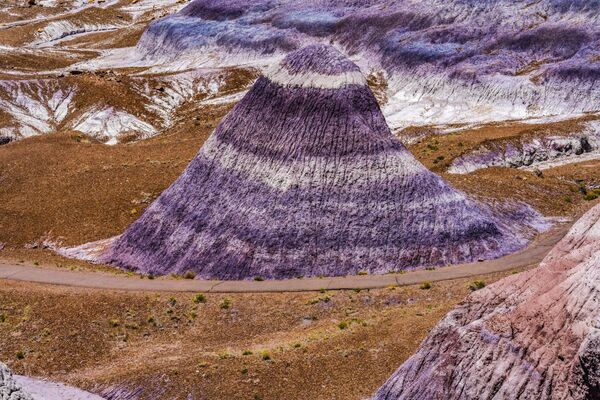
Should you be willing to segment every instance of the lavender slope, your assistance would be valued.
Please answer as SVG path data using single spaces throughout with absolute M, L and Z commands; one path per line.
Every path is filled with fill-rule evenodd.
M 450 264 L 497 257 L 524 247 L 526 241 L 497 222 L 492 215 L 423 167 L 391 133 L 373 96 L 356 66 L 330 46 L 311 46 L 288 55 L 278 67 L 259 79 L 248 93 L 216 129 L 187 169 L 105 253 L 100 260 L 145 273 L 164 274 L 193 270 L 203 278 L 243 279 L 261 276 L 268 278 L 352 274 L 362 270 L 377 273 L 434 265 Z
M 600 250 L 600 206 L 596 206 L 575 224 L 567 236 L 558 244 L 537 269 L 507 278 L 470 296 L 465 303 L 447 315 L 431 333 L 415 354 L 403 364 L 375 396 L 375 400 L 426 399 L 498 399 L 511 398 L 543 400 L 548 399 L 600 399 Z

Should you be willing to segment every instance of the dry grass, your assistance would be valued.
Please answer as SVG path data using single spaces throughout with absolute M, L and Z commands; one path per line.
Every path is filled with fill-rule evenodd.
M 310 302 L 316 293 L 206 295 L 206 303 L 194 303 L 194 294 L 128 293 L 56 287 L 22 283 L 4 282 L 0 286 L 0 312 L 5 314 L 5 322 L 0 324 L 0 359 L 7 361 L 16 372 L 52 378 L 90 389 L 120 387 L 130 390 L 143 387 L 162 398 L 185 398 L 190 393 L 196 398 L 225 399 L 254 399 L 257 395 L 264 399 L 360 399 L 369 396 L 413 352 L 427 333 L 444 314 L 466 296 L 471 279 L 435 283 L 430 290 L 421 290 L 416 286 L 376 290 L 328 292 L 329 302 Z M 480 277 L 489 284 L 502 275 Z M 225 309 L 220 306 L 227 297 L 231 306 Z M 20 350 L 26 355 L 21 361 L 15 357 Z M 343 320 L 345 329 L 339 327 Z

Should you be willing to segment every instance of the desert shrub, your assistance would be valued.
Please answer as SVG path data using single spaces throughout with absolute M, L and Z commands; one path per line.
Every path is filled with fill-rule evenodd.
M 206 301 L 206 298 L 204 294 L 203 293 L 199 293 L 195 295 L 193 299 L 194 303 L 198 304 L 207 302 Z
M 241 370 L 241 374 L 246 375 L 248 372 L 248 368 L 242 368 Z
M 7 318 L 7 315 L 4 313 L 0 313 L 0 323 L 2 323 L 6 322 Z
M 114 328 L 119 326 L 120 325 L 120 321 L 117 319 L 113 319 L 109 320 L 109 325 Z
M 430 282 L 425 282 L 421 284 L 420 287 L 421 290 L 426 290 L 431 289 L 432 286 Z
M 220 308 L 223 309 L 229 309 L 231 306 L 231 300 L 228 298 L 224 298 L 222 303 L 220 304 Z
M 246 356 L 254 354 L 253 353 L 253 352 L 249 350 L 244 350 L 242 354 L 242 355 Z
M 19 360 L 21 360 L 25 358 L 25 352 L 21 350 L 16 353 L 16 358 Z
M 469 285 L 469 289 L 472 291 L 476 291 L 484 288 L 486 285 L 484 281 L 474 281 Z
M 271 360 L 270 353 L 266 350 L 265 350 L 260 353 L 261 358 L 266 361 Z
M 590 192 L 584 196 L 584 200 L 589 201 L 597 200 L 598 196 L 597 194 L 593 192 Z
M 338 324 L 338 328 L 341 330 L 344 330 L 348 328 L 348 323 L 346 321 L 342 321 Z
M 264 281 L 264 278 L 261 276 L 256 276 L 255 278 L 254 276 L 254 281 Z
M 364 275 L 368 275 L 368 271 L 364 270 L 361 270 L 357 272 L 357 275 L 364 276 Z

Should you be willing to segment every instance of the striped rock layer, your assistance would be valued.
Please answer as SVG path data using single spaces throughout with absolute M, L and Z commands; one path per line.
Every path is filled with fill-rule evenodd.
M 600 206 L 596 206 L 584 216 L 536 269 L 507 278 L 473 294 L 461 305 L 446 316 L 422 344 L 416 354 L 404 363 L 374 397 L 378 400 L 423 399 L 522 399 L 540 400 L 579 399 L 600 399 Z
M 161 274 L 194 271 L 203 278 L 241 279 L 259 276 L 267 278 L 352 274 L 362 270 L 379 273 L 431 265 L 450 264 L 500 256 L 523 247 L 526 241 L 512 234 L 495 220 L 488 212 L 423 167 L 391 133 L 358 67 L 331 47 L 316 45 L 291 53 L 275 68 L 259 79 L 247 94 L 222 121 L 185 171 L 103 255 L 101 261 L 145 273 Z

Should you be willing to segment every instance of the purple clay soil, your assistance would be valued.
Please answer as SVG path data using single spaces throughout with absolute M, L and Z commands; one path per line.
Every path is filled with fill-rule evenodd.
M 321 275 L 332 276 L 354 274 L 360 271 L 383 273 L 427 266 L 452 264 L 497 257 L 523 248 L 527 241 L 499 223 L 489 210 L 472 201 L 421 165 L 389 130 L 372 93 L 366 85 L 348 84 L 344 77 L 359 70 L 333 48 L 326 46 L 310 46 L 286 56 L 274 76 L 303 75 L 305 82 L 320 82 L 317 73 L 340 86 L 335 88 L 292 86 L 262 77 L 222 121 L 185 171 L 103 255 L 101 261 L 139 272 L 159 275 L 195 271 L 201 278 L 248 279 L 258 276 L 270 279 Z

